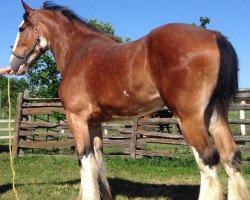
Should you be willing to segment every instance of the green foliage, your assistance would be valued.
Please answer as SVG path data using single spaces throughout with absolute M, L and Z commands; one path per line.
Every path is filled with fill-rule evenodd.
M 200 17 L 200 22 L 201 22 L 200 26 L 204 28 L 206 28 L 206 24 L 207 26 L 210 22 L 210 18 L 206 17 Z
M 89 19 L 91 20 L 86 20 L 87 23 L 92 27 L 93 27 L 99 31 L 107 34 L 114 35 L 115 31 L 111 24 L 107 22 L 99 22 L 95 19 Z
M 131 42 L 133 40 L 131 38 L 127 37 L 125 37 L 125 42 Z
M 58 87 L 60 83 L 61 79 L 61 76 L 57 70 L 57 66 L 55 61 L 51 53 L 47 52 L 41 56 L 34 66 L 31 67 L 27 76 L 27 79 L 29 83 L 29 88 L 31 91 L 31 96 L 36 97 L 51 98 L 58 97 Z
M 210 18 L 206 17 L 200 17 L 199 22 L 200 20 L 200 25 L 198 26 L 205 28 L 206 28 L 206 27 L 210 22 Z M 193 25 L 197 26 L 194 22 Z
M 124 42 L 124 39 L 123 41 L 122 37 L 118 36 L 115 35 L 115 30 L 111 24 L 107 22 L 99 22 L 95 19 L 89 19 L 91 20 L 86 20 L 86 21 L 89 25 L 97 30 L 97 31 L 102 32 L 114 37 L 115 38 L 117 42 L 122 43 Z M 125 37 L 125 43 L 126 42 L 130 42 L 132 40 L 128 37 Z
M 28 83 L 26 79 L 24 78 L 18 79 L 14 78 L 10 78 L 10 91 L 11 103 L 12 107 L 15 107 L 15 105 L 18 93 L 23 91 L 28 88 Z M 0 78 L 0 83 L 1 103 L 0 108 L 8 107 L 8 92 L 7 88 L 8 84 L 8 78 L 4 76 L 3 76 L 1 77 Z
M 57 111 L 53 111 L 51 115 L 51 116 L 57 120 L 58 121 L 66 121 L 66 115 L 65 114 L 61 114 L 61 113 Z

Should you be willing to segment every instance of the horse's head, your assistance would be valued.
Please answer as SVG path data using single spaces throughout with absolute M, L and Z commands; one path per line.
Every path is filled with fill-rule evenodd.
M 39 18 L 39 11 L 35 10 L 31 8 L 25 3 L 22 1 L 23 6 L 25 11 L 23 22 L 20 24 L 18 32 L 15 43 L 12 50 L 12 54 L 10 60 L 10 65 L 15 74 L 24 74 L 31 65 L 34 64 L 41 54 L 48 50 L 48 45 L 46 41 L 43 36 L 43 32 L 40 25 Z

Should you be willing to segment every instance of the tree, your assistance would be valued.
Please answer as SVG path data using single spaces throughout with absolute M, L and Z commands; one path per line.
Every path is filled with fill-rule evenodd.
M 32 93 L 30 95 L 34 97 L 40 97 L 49 98 L 58 97 L 58 93 L 57 91 L 61 80 L 61 76 L 57 70 L 56 62 L 55 61 L 51 53 L 47 52 L 41 56 L 35 64 L 35 65 L 30 68 L 28 73 L 27 78 L 29 85 L 29 89 Z
M 124 41 L 122 38 L 123 37 L 117 36 L 115 35 L 115 31 L 113 27 L 110 23 L 106 22 L 99 22 L 95 19 L 89 19 L 91 20 L 86 20 L 86 21 L 90 26 L 95 28 L 95 29 L 99 31 L 107 34 L 113 36 L 116 40 L 118 42 L 123 43 Z M 125 43 L 126 42 L 130 42 L 132 40 L 128 37 L 125 38 Z
M 210 18 L 206 17 L 200 17 L 200 22 L 201 22 L 200 26 L 204 28 L 206 28 L 206 25 L 210 23 Z
M 206 17 L 200 17 L 199 22 L 200 20 L 200 25 L 198 26 L 205 28 L 206 28 L 206 27 L 210 22 L 210 18 Z M 194 22 L 193 25 L 197 26 Z
M 115 31 L 111 24 L 107 22 L 99 22 L 95 19 L 90 19 L 85 21 L 87 22 L 89 26 L 93 27 L 97 30 L 104 33 L 109 34 L 114 36 Z
M 23 92 L 27 87 L 28 89 L 28 83 L 26 79 L 24 78 L 19 79 L 15 78 L 10 78 L 10 91 L 11 103 L 12 107 L 15 107 L 17 96 L 19 92 Z M 8 78 L 4 76 L 3 75 L 0 79 L 0 83 L 1 103 L 0 108 L 8 107 L 8 92 L 7 88 L 8 82 Z

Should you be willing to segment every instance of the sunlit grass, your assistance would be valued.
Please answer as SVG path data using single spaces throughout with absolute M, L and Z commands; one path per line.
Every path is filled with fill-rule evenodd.
M 114 199 L 178 199 L 182 200 L 187 199 L 197 199 L 200 178 L 198 169 L 193 158 L 179 159 L 157 158 L 150 159 L 146 158 L 140 159 L 124 159 L 117 157 L 106 157 L 106 163 L 107 173 L 111 187 Z M 78 164 L 75 156 L 49 156 L 33 155 L 18 157 L 15 161 L 15 168 L 17 176 L 16 184 L 21 200 L 42 200 L 74 199 L 78 196 L 80 179 Z M 3 152 L 0 156 L 0 161 L 1 165 L 0 170 L 0 199 L 7 200 L 13 200 L 14 198 L 11 188 L 11 179 L 8 155 Z M 224 170 L 219 169 L 219 177 L 222 182 L 223 187 L 226 192 L 227 180 Z M 248 185 L 250 185 L 250 166 L 245 165 L 243 169 L 244 176 L 247 180 Z

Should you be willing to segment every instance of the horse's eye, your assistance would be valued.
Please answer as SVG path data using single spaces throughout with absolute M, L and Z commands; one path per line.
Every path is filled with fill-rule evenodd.
M 19 32 L 22 32 L 26 29 L 24 27 L 19 27 Z

